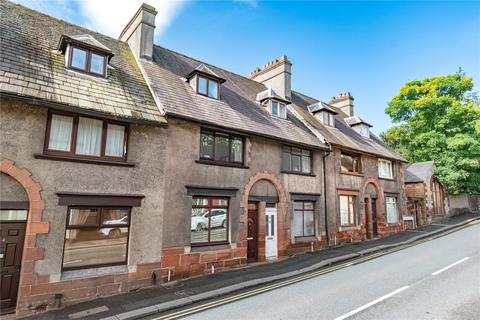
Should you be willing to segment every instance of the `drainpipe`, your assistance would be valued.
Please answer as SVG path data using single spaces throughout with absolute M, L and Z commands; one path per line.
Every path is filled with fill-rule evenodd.
M 325 227 L 326 239 L 328 248 L 330 248 L 330 240 L 328 227 L 327 206 L 327 189 L 326 168 L 326 157 L 328 157 L 332 151 L 332 148 L 330 143 L 328 143 L 325 139 L 325 143 L 328 145 L 329 149 L 322 157 L 323 159 L 323 168 L 324 198 L 324 207 L 325 215 L 324 213 Z

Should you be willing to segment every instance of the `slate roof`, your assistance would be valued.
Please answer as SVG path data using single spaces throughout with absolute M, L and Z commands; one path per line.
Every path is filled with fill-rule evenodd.
M 324 126 L 313 114 L 308 111 L 308 106 L 321 102 L 320 101 L 310 97 L 294 91 L 292 91 L 292 99 L 293 105 L 298 113 L 313 127 L 329 142 L 334 145 L 341 146 L 386 158 L 405 162 L 407 161 L 396 152 L 385 144 L 379 137 L 370 132 L 370 138 L 364 137 L 351 128 L 346 124 L 344 120 L 348 116 L 338 108 L 331 106 L 330 107 L 338 113 L 335 116 L 335 127 Z
M 99 113 L 108 114 L 116 118 L 157 124 L 166 122 L 153 98 L 136 62 L 127 44 L 104 35 L 68 23 L 13 3 L 0 0 L 0 91 L 2 95 L 21 96 L 28 99 L 32 98 L 47 102 L 58 107 L 64 107 L 78 111 L 87 110 L 91 113 Z M 109 64 L 107 79 L 90 76 L 66 70 L 64 56 L 57 50 L 62 34 L 110 50 L 114 54 Z
M 264 85 L 244 77 L 155 45 L 153 52 L 153 61 L 140 60 L 146 77 L 161 106 L 168 115 L 247 133 L 263 136 L 302 145 L 319 148 L 328 147 L 323 143 L 297 118 L 288 111 L 286 120 L 272 117 L 265 108 L 256 101 L 256 94 L 267 89 Z M 202 63 L 218 76 L 226 80 L 220 87 L 220 100 L 213 99 L 196 94 L 190 85 L 186 82 L 184 77 Z
M 428 161 L 424 162 L 414 163 L 409 165 L 405 167 L 404 171 L 405 175 L 405 183 L 427 182 L 434 173 L 436 167 L 434 161 Z

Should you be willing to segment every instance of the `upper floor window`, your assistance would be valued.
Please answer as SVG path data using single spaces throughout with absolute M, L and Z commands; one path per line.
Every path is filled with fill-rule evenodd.
M 346 154 L 342 152 L 341 155 L 341 171 L 344 172 L 357 173 L 361 173 L 361 157 L 358 155 Z
M 378 161 L 378 174 L 380 178 L 384 178 L 391 179 L 393 178 L 393 169 L 392 162 L 388 160 L 380 159 Z
M 106 76 L 106 72 L 107 60 L 106 56 L 97 52 L 88 49 L 75 46 L 70 46 L 69 58 L 68 67 L 72 69 L 91 74 L 104 77 Z
M 322 122 L 326 125 L 332 127 L 334 127 L 334 115 L 331 113 L 324 111 L 322 113 Z
M 282 170 L 287 172 L 300 173 L 310 174 L 311 172 L 312 155 L 310 150 L 307 150 L 288 146 L 284 146 L 282 154 Z
M 270 103 L 270 110 L 272 115 L 279 118 L 286 119 L 286 104 L 273 100 L 271 100 Z
M 209 98 L 219 99 L 219 82 L 215 80 L 214 80 L 204 77 L 198 75 L 196 78 L 197 80 L 197 93 L 206 96 L 211 97 Z
M 61 113 L 51 112 L 48 119 L 44 152 L 48 154 L 68 156 L 72 156 L 80 158 L 86 158 L 119 161 L 126 161 L 127 139 L 128 133 L 127 126 L 117 122 L 87 117 L 66 113 Z
M 243 164 L 244 146 L 244 138 L 230 134 L 206 130 L 202 130 L 200 137 L 200 159 L 205 160 L 209 160 L 227 163 L 231 163 L 241 165 Z
M 369 126 L 361 124 L 359 125 L 354 126 L 354 129 L 364 137 L 369 138 L 370 138 L 370 135 Z

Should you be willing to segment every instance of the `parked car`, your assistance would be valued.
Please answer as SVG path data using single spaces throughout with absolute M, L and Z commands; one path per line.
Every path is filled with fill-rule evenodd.
M 106 236 L 110 237 L 111 238 L 117 238 L 121 237 L 122 233 L 120 227 L 115 227 L 113 228 L 104 228 L 100 229 L 100 232 Z M 128 223 L 128 216 L 125 216 L 120 219 L 106 221 L 104 224 L 109 225 L 123 225 Z
M 226 217 L 226 209 L 217 209 L 211 211 L 211 218 L 210 227 L 213 228 L 219 227 L 226 228 L 227 224 Z M 196 231 L 198 232 L 203 230 L 208 229 L 208 223 L 209 215 L 208 211 L 200 215 L 192 216 L 191 223 L 191 231 Z

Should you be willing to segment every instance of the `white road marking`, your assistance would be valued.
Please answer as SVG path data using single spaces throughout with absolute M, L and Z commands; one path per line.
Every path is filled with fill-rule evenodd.
M 469 257 L 466 257 L 462 259 L 443 268 L 437 271 L 430 274 L 434 276 L 440 274 L 442 272 L 447 270 L 448 269 L 469 259 Z
M 371 301 L 371 302 L 353 310 L 339 317 L 335 318 L 335 320 L 343 320 L 370 307 L 397 294 L 409 288 L 409 286 L 404 286 L 375 300 Z

